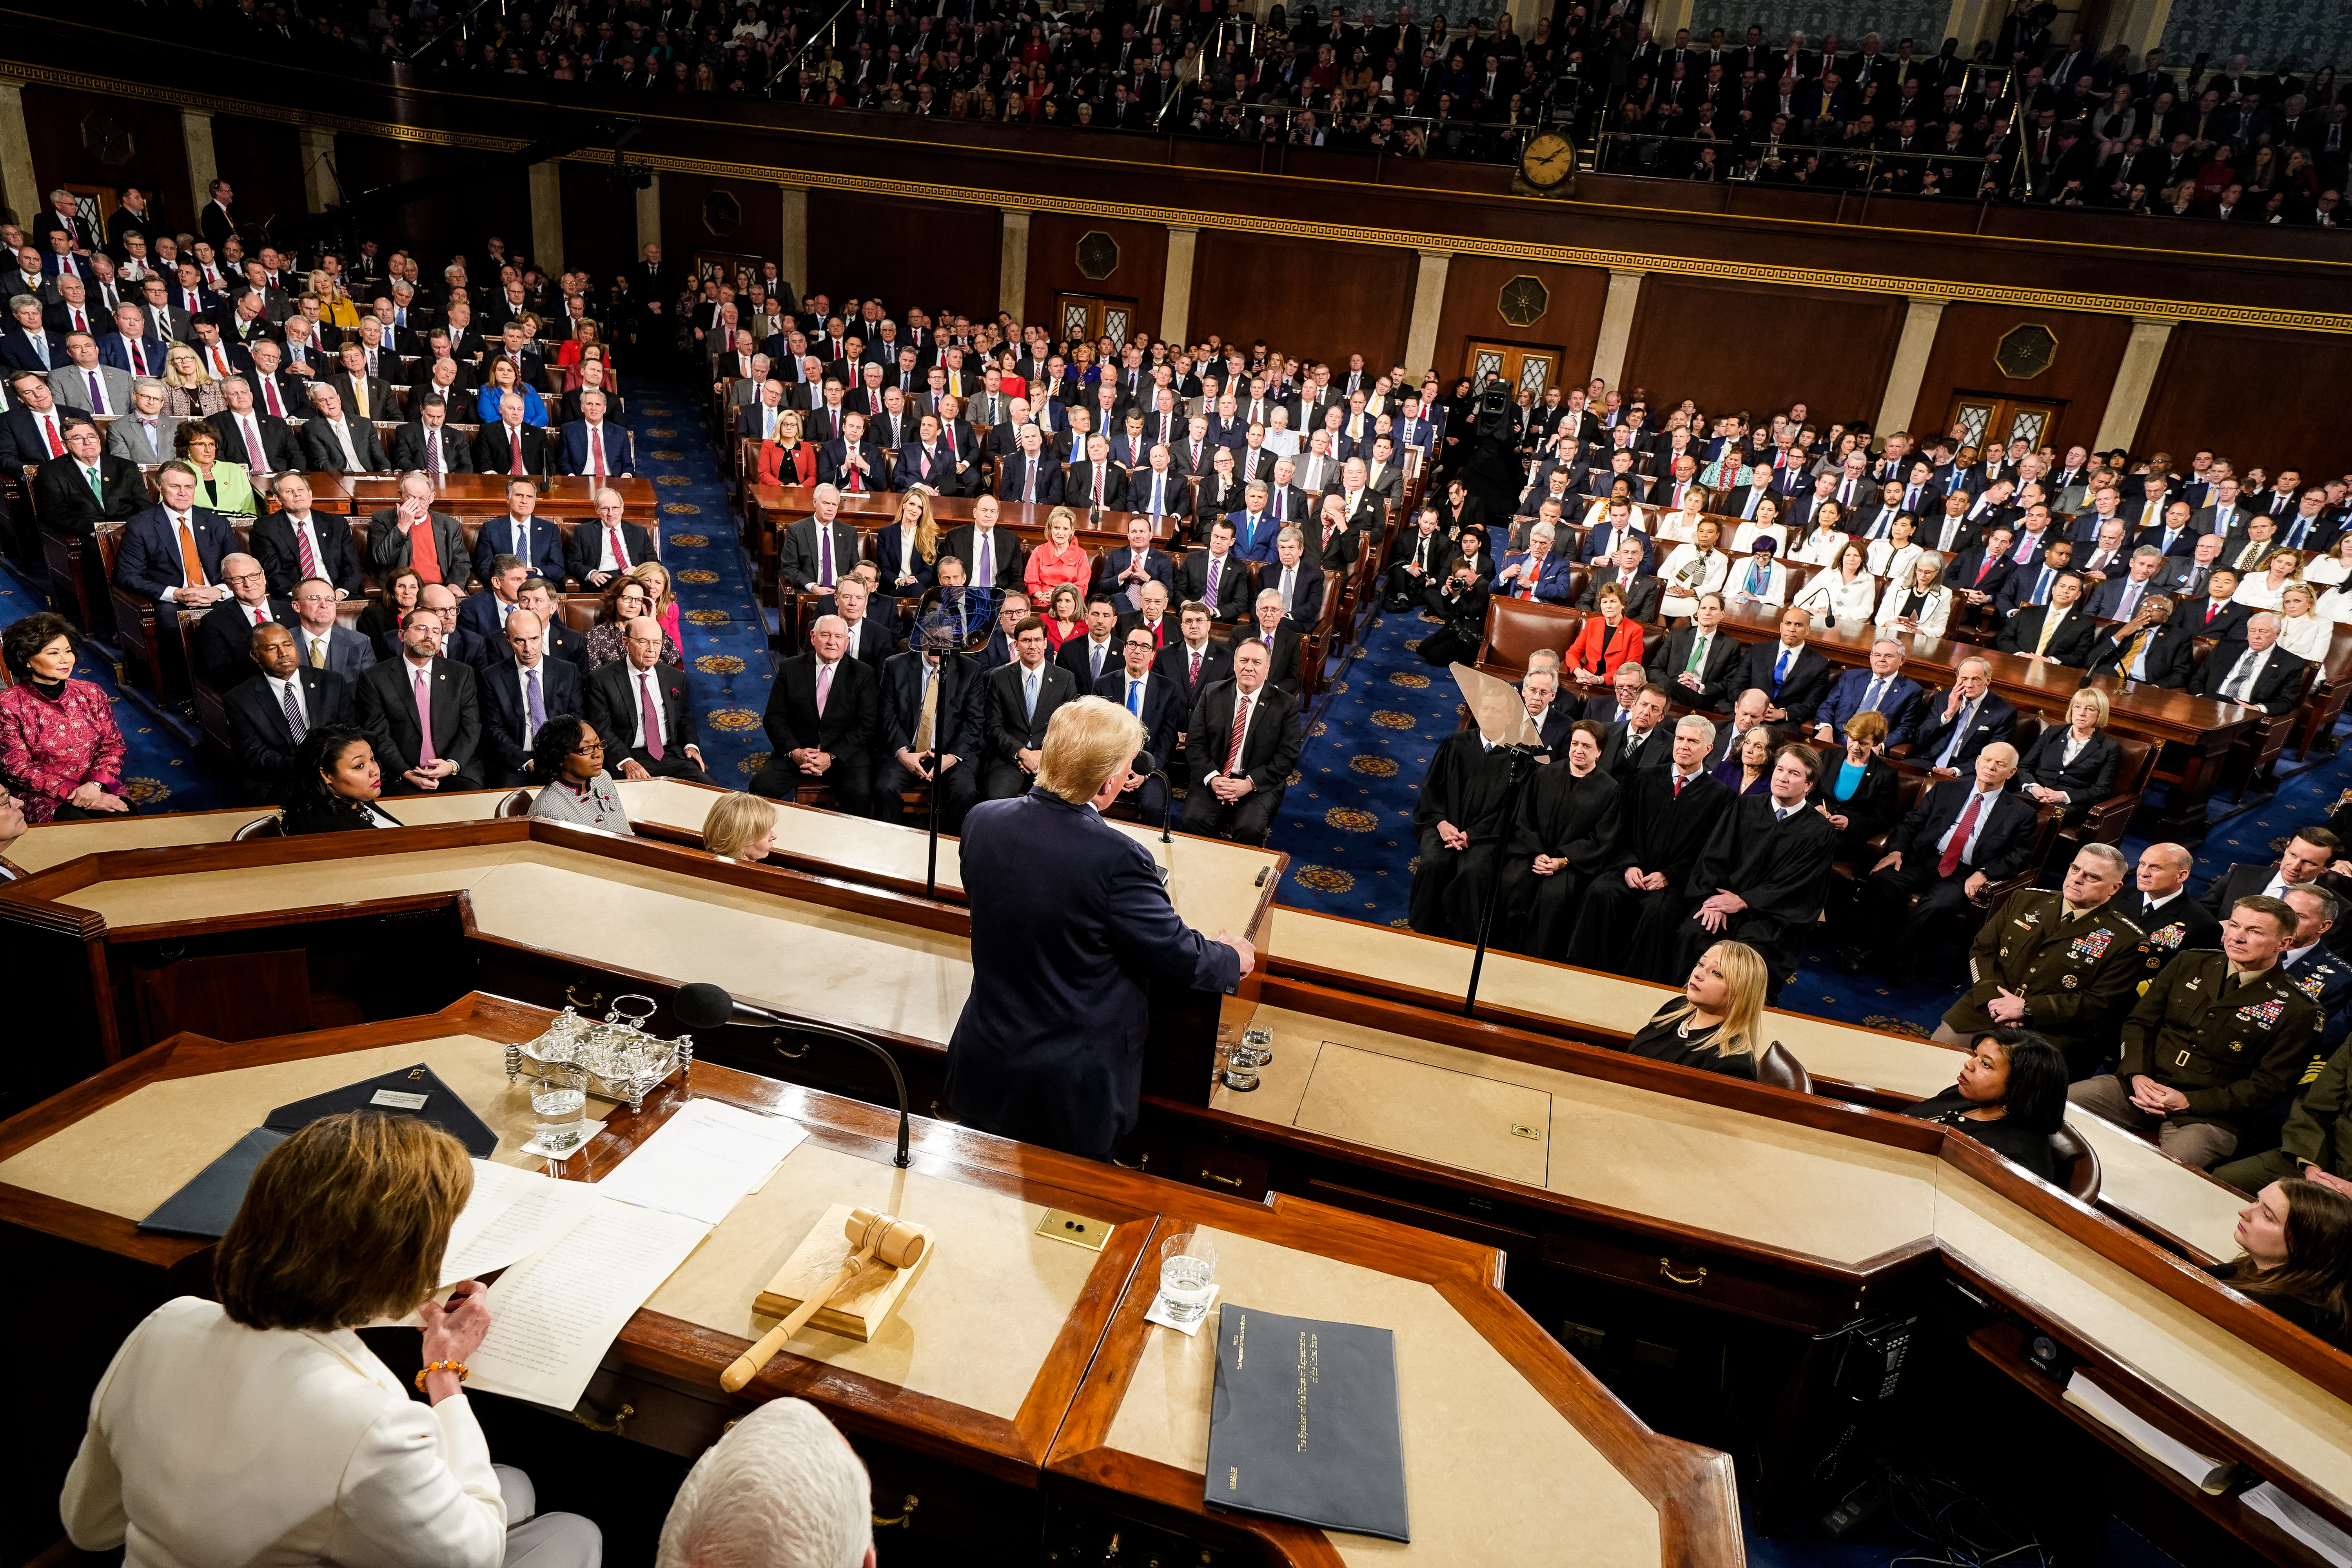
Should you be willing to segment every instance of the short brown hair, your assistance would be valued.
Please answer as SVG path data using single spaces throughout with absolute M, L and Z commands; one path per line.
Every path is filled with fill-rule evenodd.
M 214 1290 L 229 1319 L 250 1328 L 327 1331 L 410 1313 L 435 1290 L 452 1223 L 470 1195 L 473 1175 L 466 1149 L 455 1137 L 417 1118 L 358 1110 L 320 1119 L 288 1139 L 262 1158 L 235 1219 L 215 1251 Z

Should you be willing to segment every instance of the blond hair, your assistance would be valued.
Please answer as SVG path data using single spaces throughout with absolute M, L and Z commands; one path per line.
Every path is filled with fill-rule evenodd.
M 705 848 L 715 855 L 737 859 L 745 848 L 764 839 L 772 830 L 778 818 L 772 803 L 756 795 L 734 791 L 720 797 L 709 810 L 702 831 Z
M 1723 973 L 1728 993 L 1724 1023 L 1715 1037 L 1714 1047 L 1723 1056 L 1745 1054 L 1759 1058 L 1769 1047 L 1761 1026 L 1765 996 L 1769 984 L 1769 968 L 1760 953 L 1746 943 L 1727 940 L 1713 943 L 1701 956 L 1701 963 L 1713 959 Z M 1670 1023 L 1695 1014 L 1697 1008 L 1686 999 L 1677 1007 L 1663 1016 L 1659 1021 Z
M 1119 704 L 1088 695 L 1061 705 L 1049 721 L 1037 774 L 1037 784 L 1074 805 L 1091 801 L 1116 770 L 1123 769 L 1141 747 L 1146 734 L 1139 720 Z

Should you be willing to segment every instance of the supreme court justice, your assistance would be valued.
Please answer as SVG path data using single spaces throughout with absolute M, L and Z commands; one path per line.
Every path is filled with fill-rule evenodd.
M 1501 888 L 1492 945 L 1534 957 L 1557 960 L 1565 952 L 1584 890 L 1609 855 L 1618 834 L 1621 787 L 1600 764 L 1605 740 L 1601 724 L 1580 720 L 1571 726 L 1564 748 L 1553 763 L 1538 769 L 1523 786 L 1515 821 L 1505 842 L 1499 870 Z
M 1100 812 L 1121 793 L 1143 738 L 1142 722 L 1115 702 L 1083 695 L 1060 704 L 1047 725 L 1034 784 L 1024 795 L 976 805 L 966 817 L 961 848 L 961 875 L 971 916 L 971 988 L 949 1044 L 946 1092 L 958 1118 L 968 1127 L 1088 1157 L 1104 1159 L 1137 1121 L 1150 994 L 1159 988 L 1231 994 L 1254 965 L 1256 954 L 1245 937 L 1221 932 L 1213 941 L 1178 918 L 1149 850 L 1101 819 Z M 1039 868 L 1051 867 L 1051 898 L 1039 898 Z
M 1709 946 L 1721 938 L 1752 948 L 1765 960 L 1767 1001 L 1796 969 L 1803 933 L 1818 922 L 1838 830 L 1808 802 L 1820 773 L 1819 756 L 1807 742 L 1782 745 L 1774 758 L 1767 793 L 1739 798 L 1724 813 L 1680 892 L 1681 901 L 1654 900 L 1644 909 L 1634 935 L 1630 973 L 1665 984 L 1688 973 Z
M 1687 714 L 1674 725 L 1669 767 L 1640 770 L 1622 783 L 1618 843 L 1587 888 L 1568 944 L 1567 962 L 1580 966 L 1621 973 L 1637 922 L 1649 901 L 1677 900 L 1701 852 L 1733 798 L 1727 788 L 1703 770 L 1702 762 L 1714 739 L 1715 724 L 1696 714 Z
M 1503 839 L 1509 828 L 1509 783 L 1515 754 L 1492 744 L 1474 727 L 1449 733 L 1433 754 L 1419 792 L 1413 820 L 1421 854 L 1411 889 L 1409 920 L 1412 930 L 1423 934 L 1475 942 Z
M 2070 1079 L 2096 1072 L 2139 982 L 2147 976 L 2142 932 L 2113 902 L 2126 875 L 2125 858 L 2111 846 L 2092 843 L 2076 853 L 2057 892 L 2030 888 L 2014 892 L 1979 929 L 1970 949 L 1971 984 L 1946 1013 L 1933 1037 L 1938 1043 L 1966 1047 L 1981 1032 L 1997 1027 L 2032 1028 L 2067 1056 Z

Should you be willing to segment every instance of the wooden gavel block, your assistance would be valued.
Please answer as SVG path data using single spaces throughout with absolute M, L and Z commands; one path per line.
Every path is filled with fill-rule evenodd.
M 840 1308 L 818 1327 L 864 1342 L 895 1308 L 929 1250 L 929 1233 L 922 1227 L 872 1210 L 836 1205 L 830 1208 L 754 1302 L 755 1312 L 784 1312 L 783 1319 L 727 1368 L 719 1380 L 726 1392 L 739 1392 L 799 1331 L 839 1299 Z M 883 1266 L 868 1272 L 868 1264 Z

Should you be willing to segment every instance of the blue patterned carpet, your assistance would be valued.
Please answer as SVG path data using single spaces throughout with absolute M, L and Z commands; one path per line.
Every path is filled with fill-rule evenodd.
M 1456 726 L 1459 697 L 1447 671 L 1424 664 L 1413 650 L 1436 624 L 1410 612 L 1373 617 L 1361 631 L 1361 647 L 1310 719 L 1307 744 L 1269 842 L 1293 858 L 1283 902 L 1329 914 L 1404 927 L 1416 847 L 1412 823 L 1420 784 L 1434 749 Z M 2215 824 L 2198 861 L 2196 889 L 2239 861 L 2271 858 L 2296 825 L 2325 820 L 2338 793 L 2352 781 L 2352 748 L 2298 767 L 2288 756 L 2275 796 L 2219 797 L 2212 809 Z M 1843 976 L 1822 949 L 1811 949 L 1778 1005 L 1787 1009 L 1881 1027 L 1929 1032 L 1951 1001 L 1951 985 L 1927 982 L 1898 990 L 1874 974 Z M 2147 840 L 2134 837 L 2122 847 L 2134 858 Z

